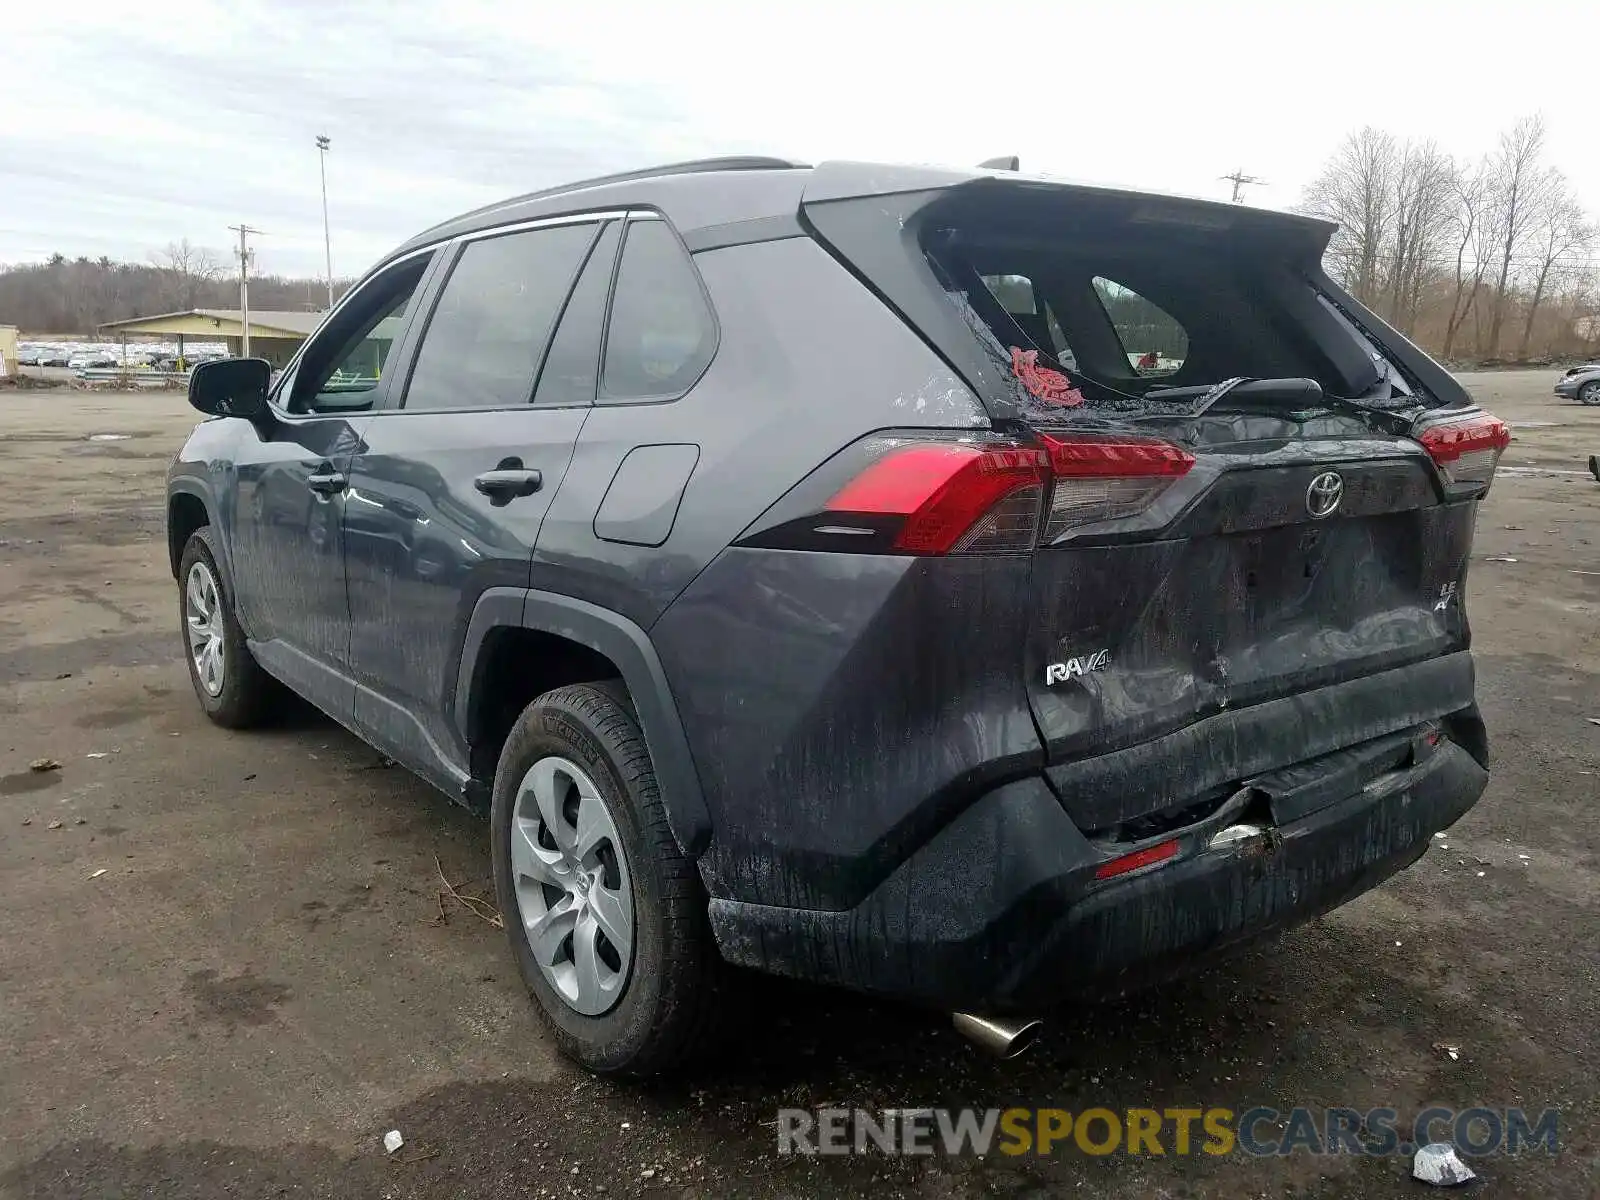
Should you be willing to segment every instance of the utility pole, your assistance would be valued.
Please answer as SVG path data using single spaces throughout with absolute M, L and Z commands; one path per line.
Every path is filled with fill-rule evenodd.
M 243 223 L 228 228 L 239 233 L 239 247 L 237 253 L 240 271 L 241 331 L 241 357 L 250 358 L 250 337 L 248 280 L 250 267 L 253 263 L 254 253 L 248 246 L 248 235 L 263 232 Z
M 324 224 L 328 308 L 332 308 L 334 302 L 331 266 L 331 238 L 329 230 L 325 166 L 327 154 L 331 145 L 331 139 L 326 135 L 317 135 L 316 144 L 319 151 L 319 163 L 321 174 L 321 187 Z
M 1266 181 L 1260 178 L 1246 175 L 1241 169 L 1237 169 L 1232 173 L 1219 178 L 1224 181 L 1231 181 L 1233 185 L 1231 200 L 1234 203 L 1242 203 L 1243 186 L 1264 184 Z

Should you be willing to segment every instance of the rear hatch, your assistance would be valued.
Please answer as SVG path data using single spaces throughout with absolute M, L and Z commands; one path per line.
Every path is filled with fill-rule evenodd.
M 1331 227 L 1282 214 L 994 176 L 867 199 L 826 168 L 804 211 L 813 232 L 920 332 L 985 400 L 996 431 L 1043 450 L 1050 464 L 1031 561 L 1030 610 L 1019 622 L 1020 666 L 1049 763 L 1057 767 L 1143 744 L 1218 714 L 1302 695 L 1465 650 L 1470 634 L 1461 601 L 1476 508 L 1509 435 L 1502 423 L 1476 409 L 1451 377 L 1336 286 L 1319 265 Z M 1435 715 L 1415 698 L 1362 687 L 1361 712 L 1307 706 L 1318 729 L 1230 759 L 1262 772 L 1396 731 L 1470 701 L 1470 694 L 1440 694 Z M 1071 772 L 1051 771 L 1070 811 L 1091 832 L 1194 799 L 1189 795 L 1130 795 L 1071 786 Z M 1203 772 L 1175 771 L 1203 790 L 1220 782 Z M 1249 738 L 1251 722 L 1231 722 L 1225 736 Z

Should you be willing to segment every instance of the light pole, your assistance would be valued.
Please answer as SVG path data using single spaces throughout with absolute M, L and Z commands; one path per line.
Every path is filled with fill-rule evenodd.
M 321 175 L 321 186 L 324 223 L 327 290 L 328 307 L 331 309 L 334 303 L 331 267 L 331 239 L 329 231 L 325 167 L 326 157 L 331 145 L 330 138 L 326 135 L 317 135 L 316 144 L 319 151 L 319 164 Z

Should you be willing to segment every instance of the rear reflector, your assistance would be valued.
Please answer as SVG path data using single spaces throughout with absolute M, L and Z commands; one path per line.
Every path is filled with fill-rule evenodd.
M 1178 447 L 1157 439 L 1086 436 L 1063 439 L 1047 436 L 1043 438 L 1054 479 L 1044 537 L 1049 541 L 1075 526 L 1129 517 L 1144 511 L 1195 464 L 1194 457 Z
M 1109 860 L 1096 868 L 1095 877 L 1102 880 L 1111 878 L 1137 870 L 1147 866 L 1173 858 L 1178 854 L 1180 843 L 1176 840 L 1170 840 L 1154 846 Z
M 894 539 L 893 549 L 915 554 L 930 554 L 1028 551 L 1035 545 L 1047 469 L 1045 453 L 1032 447 L 970 443 L 924 443 L 899 446 L 845 485 L 826 505 L 829 513 L 904 517 L 904 521 Z
M 1463 419 L 1432 425 L 1417 437 L 1451 484 L 1487 484 L 1492 480 L 1499 458 L 1509 443 L 1511 435 L 1506 422 L 1487 414 L 1476 414 Z

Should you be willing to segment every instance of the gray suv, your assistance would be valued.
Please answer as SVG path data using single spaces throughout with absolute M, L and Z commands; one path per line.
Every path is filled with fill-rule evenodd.
M 267 719 L 285 686 L 462 803 L 488 811 L 499 908 L 535 1006 L 566 1053 L 599 1072 L 643 1076 L 685 1063 L 715 1028 L 740 966 L 849 987 L 943 1009 L 993 1049 L 1016 1051 L 1056 1003 L 1140 986 L 1341 903 L 1408 865 L 1479 799 L 1488 775 L 1463 598 L 1475 516 L 1510 434 L 1435 363 L 1342 290 L 1319 265 L 1332 227 L 1301 216 L 1047 181 L 1013 173 L 728 158 L 587 181 L 468 213 L 402 245 L 344 297 L 277 380 L 265 362 L 233 359 L 196 368 L 189 398 L 206 415 L 170 470 L 167 536 L 197 699 L 224 726 Z

